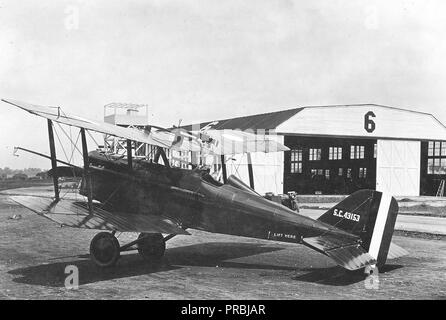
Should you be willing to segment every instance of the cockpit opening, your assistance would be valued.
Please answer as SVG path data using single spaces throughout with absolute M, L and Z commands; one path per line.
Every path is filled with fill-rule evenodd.
M 200 176 L 202 180 L 207 182 L 218 187 L 222 186 L 224 184 L 216 180 L 206 171 L 201 171 L 200 174 L 202 176 Z

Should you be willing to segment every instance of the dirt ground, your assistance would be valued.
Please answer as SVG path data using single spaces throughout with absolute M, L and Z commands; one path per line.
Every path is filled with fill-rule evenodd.
M 192 236 L 177 236 L 168 242 L 165 258 L 161 265 L 155 266 L 143 262 L 136 252 L 125 252 L 115 268 L 103 271 L 97 268 L 88 259 L 89 242 L 97 231 L 61 228 L 57 225 L 24 209 L 9 204 L 4 196 L 0 198 L 0 299 L 248 299 L 446 299 L 446 240 L 427 239 L 398 235 L 393 237 L 395 242 L 409 251 L 410 255 L 391 262 L 380 275 L 365 278 L 362 273 L 350 273 L 337 266 L 328 258 L 303 246 L 207 233 L 192 230 Z M 64 272 L 70 264 L 79 268 L 79 289 L 67 289 L 64 284 L 67 276 Z M 118 238 L 122 244 L 134 239 L 136 234 L 125 233 Z M 10 219 L 14 214 L 17 219 Z

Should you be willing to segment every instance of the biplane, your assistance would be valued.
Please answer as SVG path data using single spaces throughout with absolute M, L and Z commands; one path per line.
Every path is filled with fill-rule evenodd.
M 238 153 L 261 152 L 283 152 L 290 149 L 266 136 L 245 132 L 213 130 L 211 125 L 204 131 L 187 131 L 181 128 L 165 129 L 153 125 L 142 130 L 121 127 L 67 114 L 59 107 L 46 107 L 10 100 L 1 100 L 30 113 L 47 119 L 50 155 L 36 153 L 51 159 L 51 169 L 54 185 L 54 196 L 11 196 L 13 201 L 62 226 L 102 230 L 90 242 L 90 256 L 93 262 L 100 267 L 110 267 L 116 264 L 124 250 L 137 250 L 143 259 L 154 262 L 160 261 L 164 254 L 167 241 L 177 235 L 189 235 L 188 229 L 196 229 L 216 233 L 301 244 L 327 256 L 347 270 L 363 269 L 370 274 L 376 266 L 383 266 L 387 260 L 402 256 L 408 253 L 391 241 L 398 212 L 398 204 L 393 196 L 373 190 L 359 190 L 346 198 L 315 220 L 297 213 L 283 205 L 266 199 L 234 175 L 227 177 L 223 183 L 213 178 L 207 169 L 199 166 L 192 169 L 170 167 L 165 150 L 176 150 L 189 151 L 219 156 L 233 153 L 236 148 Z M 57 158 L 53 128 L 55 122 L 79 129 L 82 147 L 83 166 L 75 166 Z M 121 157 L 96 150 L 88 152 L 86 130 L 124 138 L 127 142 L 127 157 Z M 69 165 L 82 176 L 79 190 L 82 200 L 61 197 L 58 179 L 66 173 L 58 163 Z M 152 160 L 133 158 L 131 152 L 132 142 L 144 143 L 158 148 Z M 130 232 L 139 233 L 137 240 L 121 245 L 115 232 Z

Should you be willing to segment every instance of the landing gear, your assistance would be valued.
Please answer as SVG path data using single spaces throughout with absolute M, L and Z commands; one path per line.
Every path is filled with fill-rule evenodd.
M 141 233 L 138 237 L 139 242 L 137 243 L 137 247 L 138 253 L 142 256 L 144 260 L 152 262 L 158 262 L 163 257 L 165 250 L 165 240 L 161 233 Z
M 106 232 L 99 232 L 92 240 L 90 246 L 90 257 L 95 264 L 100 267 L 111 267 L 115 265 L 119 259 L 122 251 L 137 250 L 144 260 L 152 262 L 159 262 L 163 256 L 165 251 L 167 241 L 176 235 L 172 234 L 165 237 L 160 233 L 140 233 L 137 239 L 125 245 L 121 246 L 114 234 L 115 232 L 110 233 Z
M 118 260 L 120 256 L 120 247 L 119 243 L 117 239 L 113 234 L 106 232 L 99 232 L 92 240 L 90 246 L 90 256 L 95 264 L 101 267 L 110 267 L 115 265 Z

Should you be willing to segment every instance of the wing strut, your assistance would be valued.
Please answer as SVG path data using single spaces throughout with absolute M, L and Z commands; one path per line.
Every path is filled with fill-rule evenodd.
M 82 128 L 80 130 L 81 135 L 82 147 L 83 154 L 84 170 L 84 178 L 86 183 L 88 202 L 88 208 L 91 215 L 92 213 L 92 208 L 93 210 L 92 201 L 92 189 L 91 178 L 89 170 L 89 164 L 88 151 L 86 139 L 85 130 L 86 129 Z
M 154 162 L 157 163 L 158 163 L 160 155 L 162 157 L 164 164 L 166 167 L 170 167 L 170 165 L 167 157 L 164 151 L 161 147 L 157 147 L 157 150 L 154 156 Z
M 132 164 L 132 140 L 128 139 L 127 140 L 127 155 L 128 165 L 129 169 L 132 169 L 133 165 Z
M 248 152 L 247 155 L 247 163 L 249 178 L 250 187 L 251 189 L 255 189 L 254 187 L 254 183 L 253 166 L 251 157 L 251 153 Z
M 220 157 L 221 158 L 222 172 L 223 183 L 227 183 L 227 170 L 225 160 L 225 155 L 222 154 Z
M 59 199 L 59 189 L 57 171 L 57 162 L 55 146 L 53 127 L 52 120 L 49 119 L 47 120 L 48 126 L 49 144 L 50 148 L 50 152 L 51 162 L 53 174 L 53 180 L 55 196 L 55 200 L 58 201 Z

